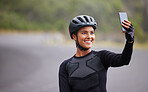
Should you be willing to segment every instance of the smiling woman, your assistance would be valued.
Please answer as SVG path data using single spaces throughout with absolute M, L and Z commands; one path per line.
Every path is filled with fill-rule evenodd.
M 109 51 L 103 50 L 99 51 L 95 51 L 91 50 L 91 48 L 95 39 L 95 33 L 96 25 L 97 25 L 93 17 L 86 15 L 81 15 L 72 19 L 69 26 L 69 32 L 72 39 L 76 42 L 76 46 L 77 50 L 75 55 L 69 59 L 65 60 L 60 66 L 59 73 L 59 84 L 60 92 L 107 92 L 106 89 L 107 70 L 108 70 L 109 67 L 117 67 L 130 64 L 129 63 L 131 58 L 133 48 L 134 36 L 134 28 L 130 21 L 125 21 L 122 25 L 126 30 L 126 42 L 125 47 L 122 53 L 121 54 L 117 54 Z
M 90 52 L 90 49 L 92 46 L 95 39 L 95 37 L 94 30 L 92 26 L 87 26 L 82 28 L 78 31 L 77 36 L 74 34 L 72 35 L 74 40 L 75 40 L 77 44 L 79 41 L 80 46 L 84 47 L 85 48 L 89 49 Z M 80 54 L 76 54 L 76 56 L 82 56 Z M 78 38 L 78 39 L 77 40 L 77 38 Z

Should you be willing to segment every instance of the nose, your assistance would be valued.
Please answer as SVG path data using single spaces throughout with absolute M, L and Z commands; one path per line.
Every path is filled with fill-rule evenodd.
M 89 33 L 88 33 L 87 38 L 91 39 L 90 38 L 93 36 Z

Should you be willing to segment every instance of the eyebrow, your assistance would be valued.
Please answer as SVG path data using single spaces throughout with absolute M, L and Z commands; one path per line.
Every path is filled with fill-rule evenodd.
M 82 32 L 86 32 L 88 30 L 79 30 Z M 89 31 L 93 31 L 95 30 L 91 30 Z

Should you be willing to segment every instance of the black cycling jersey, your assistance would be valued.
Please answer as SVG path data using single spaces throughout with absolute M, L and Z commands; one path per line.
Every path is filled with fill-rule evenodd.
M 107 92 L 106 89 L 106 83 L 107 71 L 109 67 L 117 67 L 130 64 L 129 63 L 131 58 L 133 47 L 133 43 L 127 43 L 126 41 L 126 44 L 122 53 L 121 54 L 117 54 L 109 51 L 104 50 L 98 51 L 92 51 L 88 54 L 84 56 L 80 57 L 76 57 L 74 56 L 69 59 L 64 61 L 60 66 L 59 73 L 59 84 L 60 92 Z

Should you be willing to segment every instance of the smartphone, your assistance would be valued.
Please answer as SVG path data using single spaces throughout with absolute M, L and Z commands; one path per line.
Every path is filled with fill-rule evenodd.
M 120 24 L 122 24 L 122 23 L 124 20 L 128 20 L 127 13 L 125 12 L 119 12 Z M 122 26 L 122 25 L 121 26 L 122 32 L 126 32 L 126 31 Z

